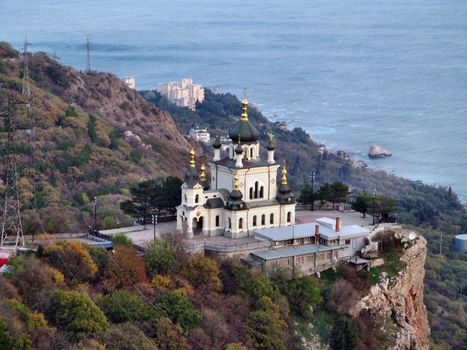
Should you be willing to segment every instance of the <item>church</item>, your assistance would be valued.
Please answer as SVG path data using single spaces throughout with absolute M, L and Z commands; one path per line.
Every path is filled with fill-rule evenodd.
M 177 231 L 184 234 L 185 238 L 192 238 L 196 235 L 207 236 L 223 236 L 235 239 L 252 236 L 254 230 L 292 225 L 295 221 L 295 197 L 287 182 L 287 172 L 285 164 L 281 166 L 274 160 L 275 142 L 271 136 L 267 148 L 267 159 L 261 159 L 260 154 L 259 131 L 250 123 L 248 116 L 248 103 L 245 97 L 242 102 L 243 108 L 241 118 L 230 132 L 229 136 L 232 141 L 225 153 L 221 151 L 222 146 L 218 136 L 213 143 L 214 157 L 208 164 L 210 171 L 210 179 L 207 178 L 205 164 L 201 165 L 199 173 L 196 166 L 194 148 L 190 152 L 190 162 L 182 188 L 182 202 L 177 208 Z M 281 168 L 281 181 L 277 184 L 278 169 Z

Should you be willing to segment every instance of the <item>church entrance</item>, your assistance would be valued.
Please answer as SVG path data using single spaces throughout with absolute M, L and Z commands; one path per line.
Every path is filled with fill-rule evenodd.
M 203 219 L 202 215 L 199 219 L 193 218 L 193 226 L 192 224 L 193 229 L 193 233 L 196 235 L 201 233 L 203 229 Z

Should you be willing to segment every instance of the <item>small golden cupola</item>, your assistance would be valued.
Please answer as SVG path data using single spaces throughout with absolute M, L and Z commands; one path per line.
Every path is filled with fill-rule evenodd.
M 189 189 L 194 187 L 196 183 L 199 183 L 199 177 L 196 169 L 195 158 L 195 151 L 193 147 L 192 147 L 189 153 L 190 154 L 190 158 L 189 165 L 185 178 L 185 182 Z
M 281 204 L 286 204 L 295 203 L 295 196 L 291 189 L 288 183 L 287 176 L 287 171 L 286 166 L 284 160 L 281 171 L 282 176 L 281 178 L 281 182 L 278 188 L 278 192 L 276 198 Z

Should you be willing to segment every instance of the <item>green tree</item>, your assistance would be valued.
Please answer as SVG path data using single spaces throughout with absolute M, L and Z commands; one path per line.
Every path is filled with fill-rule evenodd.
M 118 150 L 118 141 L 119 135 L 118 131 L 114 129 L 109 133 L 110 145 L 110 149 L 114 150 Z
M 312 316 L 312 310 L 321 304 L 322 300 L 321 291 L 320 287 L 316 279 L 310 276 L 303 276 L 305 277 L 296 278 L 290 281 L 286 285 L 286 289 L 285 294 L 287 295 L 292 311 L 306 318 L 310 319 Z
M 157 274 L 166 274 L 174 270 L 176 266 L 184 262 L 186 258 L 184 245 L 182 240 L 169 234 L 168 234 L 153 242 L 148 242 L 145 246 L 144 263 L 149 276 L 151 277 Z
M 202 318 L 202 314 L 196 310 L 194 308 L 192 304 L 185 294 L 180 289 L 166 294 L 156 300 L 155 304 L 157 309 L 161 311 L 162 314 L 177 324 L 186 332 L 201 324 Z
M 358 212 L 362 213 L 363 217 L 364 218 L 365 218 L 369 208 L 370 208 L 371 198 L 368 194 L 368 193 L 364 192 L 364 193 L 359 194 L 355 199 L 352 204 L 352 209 L 356 210 Z
M 259 301 L 259 310 L 252 312 L 246 323 L 245 328 L 247 335 L 251 340 L 257 349 L 262 350 L 271 350 L 269 349 L 285 350 L 286 346 L 284 340 L 284 331 L 286 327 L 286 323 L 281 318 L 279 308 L 269 297 L 262 297 Z
M 302 187 L 302 188 L 298 201 L 303 204 L 309 204 L 312 202 L 313 198 L 312 190 L 310 185 L 306 184 Z
M 97 120 L 95 116 L 91 114 L 89 114 L 89 118 L 87 124 L 87 131 L 92 143 L 97 143 L 98 139 L 97 131 L 96 130 Z
M 183 182 L 178 177 L 169 176 L 161 181 L 151 180 L 146 180 L 130 188 L 131 200 L 128 200 L 121 203 L 121 208 L 125 213 L 135 217 L 146 217 L 150 214 L 155 213 L 165 213 L 172 216 L 176 211 L 175 207 L 179 205 L 181 201 L 181 186 Z
M 349 191 L 349 187 L 345 184 L 341 182 L 335 182 L 330 185 L 329 199 L 333 204 L 346 201 Z
M 97 306 L 101 309 L 109 320 L 114 323 L 119 323 L 141 321 L 145 321 L 156 317 L 155 312 L 152 308 L 148 307 L 144 300 L 138 294 L 123 290 L 116 291 L 108 295 L 98 297 L 96 301 Z
M 351 350 L 355 348 L 359 340 L 360 334 L 360 329 L 358 325 L 351 316 L 347 315 L 340 315 L 337 319 L 332 329 L 330 339 L 330 345 L 333 350 Z
M 105 330 L 108 326 L 108 322 L 104 314 L 92 301 L 87 295 L 77 291 L 69 291 L 57 290 L 54 294 L 54 300 L 53 311 L 55 323 L 67 333 L 70 338 L 78 340 L 83 338 L 88 335 Z

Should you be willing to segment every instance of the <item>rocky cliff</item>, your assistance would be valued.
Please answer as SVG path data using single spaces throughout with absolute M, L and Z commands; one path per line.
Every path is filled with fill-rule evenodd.
M 424 287 L 423 283 L 425 272 L 424 266 L 427 250 L 427 241 L 419 235 L 413 242 L 408 240 L 409 231 L 401 230 L 395 234 L 400 236 L 405 245 L 405 250 L 401 260 L 405 263 L 405 267 L 399 272 L 397 277 L 391 279 L 383 274 L 380 282 L 371 288 L 370 292 L 350 309 L 350 313 L 354 316 L 358 316 L 362 311 L 367 310 L 393 322 L 396 326 L 394 331 L 395 345 L 394 349 L 429 349 L 428 337 L 430 332 L 426 308 L 423 301 L 423 295 Z

